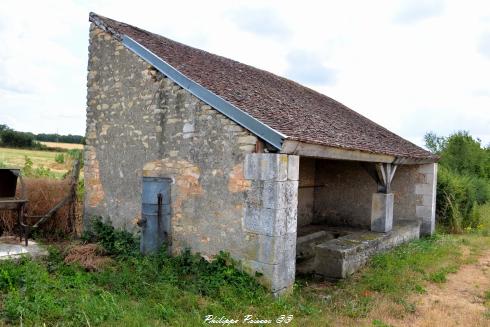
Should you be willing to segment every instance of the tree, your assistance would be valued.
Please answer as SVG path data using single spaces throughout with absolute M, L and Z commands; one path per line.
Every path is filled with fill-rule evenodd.
M 3 131 L 1 134 L 1 140 L 2 145 L 8 146 L 10 147 L 29 148 L 33 147 L 34 141 L 32 134 L 28 133 L 19 132 L 10 129 Z
M 0 134 L 5 131 L 10 130 L 12 130 L 5 124 L 0 124 Z
M 459 131 L 447 137 L 440 137 L 431 132 L 427 133 L 424 137 L 427 148 L 441 157 L 439 164 L 445 167 L 451 171 L 463 175 L 467 175 L 480 178 L 490 179 L 490 148 L 482 146 L 481 140 L 475 139 L 466 131 Z
M 437 136 L 434 132 L 429 132 L 425 134 L 424 138 L 426 147 L 433 153 L 438 154 L 440 153 L 445 146 L 446 140 L 446 138 Z

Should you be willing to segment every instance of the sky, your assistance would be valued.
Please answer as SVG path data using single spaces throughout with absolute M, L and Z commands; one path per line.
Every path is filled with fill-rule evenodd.
M 416 144 L 423 145 L 423 136 L 428 130 L 444 136 L 459 130 L 466 130 L 486 144 L 490 144 L 490 1 L 429 0 L 343 1 L 211 1 L 127 1 L 117 0 L 84 1 L 70 0 L 17 1 L 2 0 L 0 6 L 0 122 L 18 130 L 38 133 L 85 134 L 85 125 L 89 11 L 140 27 L 183 43 L 251 65 L 297 81 L 335 99 Z

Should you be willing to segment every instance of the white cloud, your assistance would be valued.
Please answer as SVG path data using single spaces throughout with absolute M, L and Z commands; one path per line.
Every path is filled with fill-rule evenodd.
M 300 81 L 312 85 L 330 85 L 335 83 L 335 70 L 327 67 L 323 64 L 320 57 L 312 53 L 302 50 L 294 50 L 287 54 L 288 67 L 285 73 L 286 76 L 294 80 Z
M 230 11 L 229 14 L 230 20 L 237 25 L 241 29 L 253 33 L 260 37 L 270 37 L 282 40 L 290 36 L 290 30 L 283 20 L 278 16 L 277 11 L 272 8 L 260 8 L 240 7 Z
M 485 1 L 463 2 L 455 0 L 439 1 L 295 1 L 200 1 L 170 2 L 140 0 L 136 5 L 134 1 L 8 1 L 0 2 L 0 42 L 7 46 L 0 48 L 0 123 L 5 122 L 17 129 L 38 132 L 85 133 L 86 70 L 88 38 L 88 13 L 92 11 L 129 23 L 187 44 L 249 64 L 295 80 L 321 91 L 401 135 L 420 144 L 423 134 L 429 130 L 444 135 L 456 130 L 464 129 L 490 143 L 490 61 L 487 55 L 487 36 L 490 30 L 490 5 Z
M 439 15 L 443 12 L 444 8 L 444 0 L 401 0 L 400 3 L 400 8 L 398 12 L 395 17 L 395 21 L 402 23 L 413 23 L 429 18 Z
M 480 37 L 479 44 L 479 49 L 480 53 L 489 59 L 490 59 L 490 33 L 485 33 Z

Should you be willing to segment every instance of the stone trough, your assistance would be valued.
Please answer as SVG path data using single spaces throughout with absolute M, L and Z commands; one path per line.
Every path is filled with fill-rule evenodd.
M 371 256 L 394 247 L 403 243 L 419 238 L 420 227 L 420 223 L 416 221 L 402 221 L 397 222 L 393 227 L 392 231 L 384 233 L 380 233 L 363 230 L 359 230 L 348 228 L 335 228 L 324 226 L 318 226 L 312 225 L 307 229 L 299 234 L 297 242 L 297 263 L 296 272 L 302 274 L 317 274 L 329 279 L 337 279 L 346 278 L 364 265 Z

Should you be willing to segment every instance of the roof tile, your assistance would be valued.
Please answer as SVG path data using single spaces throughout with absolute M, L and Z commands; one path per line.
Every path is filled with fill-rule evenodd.
M 90 19 L 118 36 L 127 35 L 151 51 L 186 76 L 272 128 L 284 134 L 290 139 L 302 142 L 409 158 L 426 159 L 430 158 L 436 160 L 436 156 L 393 133 L 331 98 L 293 81 L 233 60 L 197 49 L 130 25 L 91 13 Z

